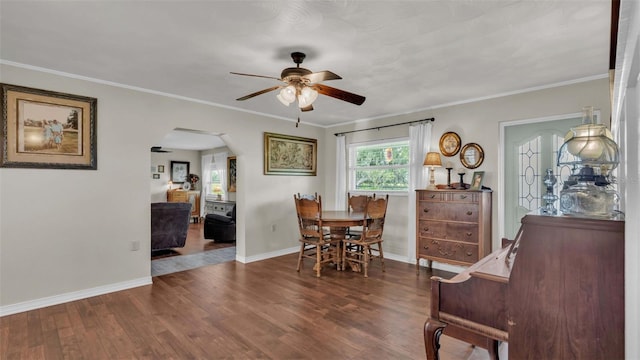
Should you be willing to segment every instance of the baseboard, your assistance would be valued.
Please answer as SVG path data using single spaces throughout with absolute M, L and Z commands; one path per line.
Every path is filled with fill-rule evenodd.
M 46 307 L 82 299 L 114 292 L 152 284 L 152 277 L 144 277 L 136 279 L 118 283 L 86 289 L 48 297 L 32 300 L 10 305 L 0 306 L 0 317 Z
M 264 260 L 293 253 L 297 253 L 301 247 L 297 246 L 293 247 L 256 255 L 247 257 L 236 255 L 236 261 L 243 263 L 247 263 Z

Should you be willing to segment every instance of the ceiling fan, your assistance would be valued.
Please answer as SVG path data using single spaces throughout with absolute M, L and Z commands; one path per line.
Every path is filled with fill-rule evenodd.
M 167 150 L 163 150 L 161 146 L 152 146 L 150 149 L 151 152 L 162 153 L 169 153 L 173 151 Z
M 275 86 L 255 92 L 235 100 L 241 101 L 246 100 L 259 95 L 280 89 L 277 99 L 287 106 L 297 100 L 300 111 L 309 111 L 313 110 L 312 103 L 317 99 L 318 93 L 358 105 L 360 105 L 367 99 L 363 96 L 321 84 L 319 83 L 323 81 L 342 79 L 340 76 L 330 71 L 311 72 L 310 70 L 299 67 L 306 56 L 303 52 L 292 52 L 291 56 L 296 66 L 284 69 L 281 74 L 280 78 L 268 76 L 257 75 L 233 72 L 230 74 L 267 78 L 281 81 L 285 84 Z

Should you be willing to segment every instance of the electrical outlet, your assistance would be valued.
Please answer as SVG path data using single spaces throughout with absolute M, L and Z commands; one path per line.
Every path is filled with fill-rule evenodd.
M 271 231 L 274 232 L 276 231 L 276 224 L 272 224 L 271 227 Z
M 138 251 L 140 248 L 140 241 L 138 240 L 132 240 L 130 244 L 130 250 L 133 251 Z

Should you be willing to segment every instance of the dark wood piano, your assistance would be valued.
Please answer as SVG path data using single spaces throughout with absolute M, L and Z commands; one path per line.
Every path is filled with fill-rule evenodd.
M 513 242 L 503 241 L 503 248 L 495 251 L 453 278 L 446 280 L 435 276 L 431 278 L 431 314 L 424 327 L 424 336 L 427 359 L 438 359 L 439 339 L 442 333 L 488 350 L 491 358 L 498 359 L 498 346 L 500 342 L 508 342 L 508 359 L 624 359 L 624 221 L 591 219 L 562 216 L 531 215 L 524 216 L 520 230 Z

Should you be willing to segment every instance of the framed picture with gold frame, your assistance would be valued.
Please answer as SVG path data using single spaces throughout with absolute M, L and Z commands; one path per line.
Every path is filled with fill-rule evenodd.
M 453 132 L 445 132 L 441 137 L 439 143 L 439 148 L 442 155 L 449 157 L 456 155 L 460 149 L 461 145 L 461 141 L 460 137 L 457 133 Z
M 264 132 L 264 175 L 297 175 L 316 176 L 317 170 L 317 139 L 307 138 Z
M 479 144 L 473 143 L 465 144 L 460 152 L 460 160 L 463 165 L 464 166 L 469 169 L 474 169 L 479 167 L 483 163 L 484 157 L 484 152 L 482 148 Z
M 73 169 L 97 170 L 97 137 L 96 132 L 97 98 L 69 94 L 1 83 L 0 88 L 0 111 L 1 115 L 0 134 L 0 167 L 25 168 Z
M 237 176 L 236 167 L 237 169 L 236 157 L 234 156 L 229 156 L 231 157 L 227 157 L 227 192 L 236 192 L 236 184 Z

